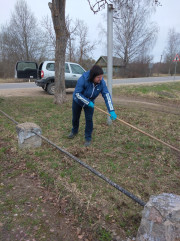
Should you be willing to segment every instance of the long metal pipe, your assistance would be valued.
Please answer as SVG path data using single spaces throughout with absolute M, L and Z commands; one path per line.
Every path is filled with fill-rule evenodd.
M 47 142 L 53 146 L 57 149 L 71 158 L 90 171 L 97 176 L 102 179 L 115 188 L 130 198 L 134 201 L 141 205 L 141 206 L 145 206 L 147 204 L 136 196 L 125 189 L 121 187 L 117 184 L 106 177 L 98 171 L 97 171 L 93 168 L 87 164 L 83 162 L 79 159 L 68 152 L 62 148 L 58 146 L 51 141 L 49 140 L 45 137 L 39 134 L 34 131 L 31 131 L 35 134 L 40 137 Z M 16 124 L 18 124 L 18 122 L 17 122 L 4 112 L 0 110 L 1 113 L 3 114 L 12 121 Z

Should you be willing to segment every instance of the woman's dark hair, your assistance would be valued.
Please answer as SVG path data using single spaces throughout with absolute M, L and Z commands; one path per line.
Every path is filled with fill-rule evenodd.
M 93 82 L 94 78 L 99 75 L 103 75 L 104 74 L 102 68 L 100 66 L 96 65 L 94 65 L 90 70 L 90 72 L 89 81 Z

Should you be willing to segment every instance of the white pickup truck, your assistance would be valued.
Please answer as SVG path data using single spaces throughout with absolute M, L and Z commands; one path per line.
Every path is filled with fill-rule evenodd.
M 53 95 L 55 91 L 55 85 L 54 81 L 55 71 L 55 61 L 46 61 L 42 62 L 39 66 L 34 62 L 24 61 L 20 61 L 16 63 L 15 73 L 15 77 L 17 78 L 30 79 L 35 79 L 35 83 L 39 86 L 41 87 L 51 95 Z M 85 71 L 80 65 L 76 63 L 66 62 L 65 65 L 65 82 L 66 88 L 74 88 L 76 85 L 77 81 Z

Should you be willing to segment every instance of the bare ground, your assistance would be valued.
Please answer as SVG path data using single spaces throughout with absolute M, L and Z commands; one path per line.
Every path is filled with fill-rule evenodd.
M 0 96 L 4 97 L 19 96 L 47 96 L 52 97 L 50 96 L 44 91 L 40 88 L 25 88 L 23 89 L 9 89 L 1 90 L 0 88 Z
M 9 162 L 7 163 L 3 163 L 3 171 L 1 172 L 0 183 L 0 189 L 1 193 L 0 200 L 1 213 L 0 228 L 0 240 L 5 241 L 30 241 L 43 240 L 54 241 L 58 240 L 70 241 L 83 240 L 87 241 L 93 240 L 91 234 L 84 230 L 79 224 L 77 218 L 74 214 L 68 207 L 68 201 L 65 197 L 59 198 L 52 192 L 43 186 L 42 183 L 35 173 L 26 173 L 26 168 L 24 164 L 10 165 L 13 163 Z M 9 152 L 9 157 L 13 158 Z

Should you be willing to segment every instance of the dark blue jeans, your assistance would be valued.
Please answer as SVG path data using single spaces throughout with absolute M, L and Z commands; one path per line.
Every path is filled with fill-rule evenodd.
M 73 128 L 72 129 L 72 133 L 76 134 L 77 133 L 78 133 L 79 126 L 79 122 L 82 109 L 83 108 L 84 110 L 86 123 L 85 128 L 85 138 L 87 141 L 91 141 L 91 137 L 93 129 L 93 118 L 94 108 L 88 107 L 89 106 L 82 107 L 73 100 L 72 107 L 72 124 Z

